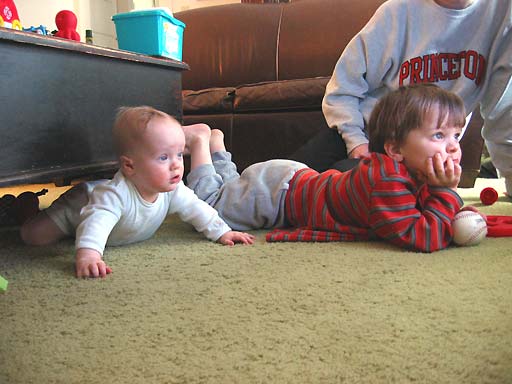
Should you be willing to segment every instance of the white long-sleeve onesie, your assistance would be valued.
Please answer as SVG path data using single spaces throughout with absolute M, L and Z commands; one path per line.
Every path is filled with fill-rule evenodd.
M 117 172 L 113 180 L 94 185 L 89 197 L 89 203 L 81 209 L 80 222 L 76 230 L 76 248 L 93 248 L 102 254 L 106 245 L 122 245 L 142 241 L 151 237 L 161 225 L 167 215 L 177 213 L 182 220 L 193 225 L 197 231 L 201 232 L 208 238 L 215 241 L 231 229 L 219 216 L 215 210 L 196 196 L 193 191 L 181 182 L 174 191 L 159 194 L 157 200 L 152 203 L 143 200 L 133 184 L 126 179 L 121 172 Z
M 332 77 L 328 84 L 323 102 L 323 112 L 330 127 L 337 129 L 345 142 L 348 153 L 357 146 L 369 142 L 363 129 L 378 98 L 402 85 L 424 82 L 432 82 L 459 95 L 464 101 L 467 112 L 471 113 L 479 103 L 485 123 L 482 132 L 495 165 L 503 176 L 507 178 L 508 192 L 512 191 L 512 2 L 508 0 L 476 0 L 467 8 L 460 10 L 447 9 L 430 0 L 388 0 L 376 12 L 370 21 L 349 43 L 337 63 Z

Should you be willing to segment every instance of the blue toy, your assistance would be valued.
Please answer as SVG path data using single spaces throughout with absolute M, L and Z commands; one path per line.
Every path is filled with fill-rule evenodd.
M 50 34 L 46 27 L 42 25 L 41 25 L 38 27 L 31 26 L 30 28 L 23 28 L 23 31 L 35 33 L 43 35 L 48 35 Z

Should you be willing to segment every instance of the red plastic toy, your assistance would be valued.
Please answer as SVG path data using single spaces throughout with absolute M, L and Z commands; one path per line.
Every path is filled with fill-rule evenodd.
M 77 24 L 77 18 L 75 14 L 71 11 L 67 10 L 63 10 L 58 12 L 55 18 L 55 22 L 58 29 L 54 36 L 73 40 L 80 41 L 80 36 L 76 30 Z
M 480 198 L 481 202 L 485 205 L 491 205 L 495 203 L 498 199 L 498 193 L 494 188 L 490 187 L 487 187 L 482 190 L 480 194 Z
M 17 9 L 15 5 L 13 0 L 0 0 L 0 27 L 10 28 L 20 30 L 22 30 L 22 26 L 18 14 Z
M 487 237 L 508 237 L 512 236 L 512 216 L 500 215 L 487 215 L 487 224 L 488 230 Z

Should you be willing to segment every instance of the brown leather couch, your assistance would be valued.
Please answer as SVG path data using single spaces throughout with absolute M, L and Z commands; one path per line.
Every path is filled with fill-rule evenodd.
M 350 40 L 366 23 L 384 0 L 293 0 L 289 3 L 250 4 L 244 3 L 206 7 L 175 13 L 175 17 L 186 24 L 183 46 L 183 59 L 191 68 L 182 74 L 184 124 L 203 122 L 224 131 L 227 146 L 240 170 L 255 162 L 276 158 L 287 158 L 319 130 L 328 128 L 321 110 L 321 104 L 326 84 L 343 49 Z M 464 176 L 460 186 L 472 186 L 479 170 L 482 145 L 479 130 L 481 123 L 476 119 L 463 140 L 463 162 Z

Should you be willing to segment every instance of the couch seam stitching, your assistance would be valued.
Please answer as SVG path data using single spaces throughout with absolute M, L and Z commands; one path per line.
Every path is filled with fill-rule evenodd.
M 275 57 L 276 72 L 275 77 L 278 82 L 279 80 L 279 48 L 281 27 L 283 15 L 284 8 L 285 4 L 282 4 L 280 8 L 280 14 L 278 26 L 276 44 L 276 59 Z

